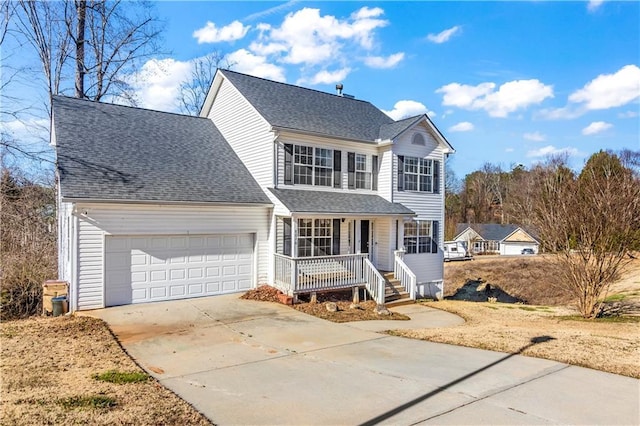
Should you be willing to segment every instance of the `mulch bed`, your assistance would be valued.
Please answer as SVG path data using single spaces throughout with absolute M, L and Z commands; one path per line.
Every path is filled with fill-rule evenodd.
M 375 310 L 376 306 L 376 302 L 371 300 L 363 301 L 354 305 L 351 298 L 352 296 L 351 290 L 344 291 L 336 291 L 317 293 L 317 303 L 310 303 L 310 295 L 301 295 L 298 302 L 293 305 L 294 309 L 316 317 L 338 323 L 354 321 L 377 320 L 407 320 L 410 318 L 396 312 L 390 311 L 390 315 L 380 315 Z M 278 296 L 283 293 L 279 290 L 267 285 L 262 285 L 243 294 L 240 299 L 274 302 L 280 303 Z M 329 302 L 337 304 L 337 312 L 332 312 L 328 311 L 326 305 Z

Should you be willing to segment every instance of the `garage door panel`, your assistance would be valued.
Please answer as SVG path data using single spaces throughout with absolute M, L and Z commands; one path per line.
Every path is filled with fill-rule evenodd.
M 253 281 L 253 237 L 249 234 L 233 235 L 164 236 L 106 237 L 106 302 L 107 306 L 213 295 L 250 289 Z

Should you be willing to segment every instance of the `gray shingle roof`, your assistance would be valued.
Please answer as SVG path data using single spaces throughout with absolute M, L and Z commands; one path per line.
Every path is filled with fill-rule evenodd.
M 57 161 L 62 197 L 69 198 L 106 200 L 223 203 L 249 203 L 272 204 L 212 122 L 208 119 L 115 105 L 59 96 L 54 96 L 53 103 Z
M 456 236 L 457 236 L 468 228 L 470 227 L 481 236 L 484 240 L 491 241 L 501 241 L 517 230 L 520 226 L 513 224 L 478 224 L 460 223 L 456 225 Z M 531 235 L 528 231 L 524 231 Z
M 395 121 L 373 105 L 368 102 L 268 80 L 227 70 L 219 70 L 230 81 L 272 126 L 356 140 L 375 141 L 379 136 L 381 126 L 391 124 Z
M 424 115 L 418 115 L 420 116 L 415 116 L 396 121 L 391 123 L 385 124 L 380 127 L 379 136 L 381 140 L 393 139 L 401 133 L 418 122 L 423 119 Z
M 298 213 L 306 213 L 356 214 L 381 215 L 414 215 L 414 212 L 401 204 L 390 202 L 377 195 L 363 194 L 357 194 L 345 192 L 314 191 L 287 189 L 280 189 L 268 188 L 291 212 Z

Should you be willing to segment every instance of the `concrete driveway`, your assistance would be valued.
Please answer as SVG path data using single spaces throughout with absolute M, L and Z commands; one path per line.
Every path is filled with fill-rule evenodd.
M 278 304 L 240 300 L 237 294 L 177 301 L 117 307 L 90 312 L 107 322 L 129 354 L 165 386 L 193 405 L 215 423 L 222 425 L 275 425 L 442 424 L 639 424 L 640 382 L 634 379 L 540 359 L 393 337 L 375 331 L 400 327 L 450 326 L 459 323 L 460 319 L 450 314 L 415 305 L 396 308 L 412 317 L 412 322 L 383 321 L 337 324 L 318 319 Z

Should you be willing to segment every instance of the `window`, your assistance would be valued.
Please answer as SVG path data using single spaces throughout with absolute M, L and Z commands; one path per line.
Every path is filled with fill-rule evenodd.
M 315 148 L 315 177 L 314 184 L 320 186 L 332 186 L 333 158 L 333 153 L 331 149 Z
M 371 167 L 371 158 L 363 154 L 355 154 L 355 185 L 357 189 L 371 189 L 372 176 Z
M 403 191 L 411 191 L 422 192 L 439 193 L 439 174 L 440 162 L 436 160 L 422 158 L 403 156 L 398 156 L 398 190 Z
M 299 145 L 293 145 L 293 184 L 325 186 L 332 186 L 333 182 L 333 162 L 334 154 L 332 149 L 316 148 Z M 286 163 L 290 160 L 287 151 L 288 147 L 285 147 L 285 182 L 287 182 L 287 176 L 286 169 L 291 166 Z
M 308 219 L 298 219 L 298 257 L 323 256 L 338 254 L 339 247 L 333 241 L 337 239 L 339 244 L 339 220 L 333 219 Z
M 425 146 L 426 144 L 424 137 L 421 133 L 415 133 L 412 139 L 412 142 L 410 142 L 414 145 L 418 145 Z
M 404 222 L 404 247 L 407 254 L 424 253 L 437 253 L 438 229 L 438 221 L 412 220 Z

